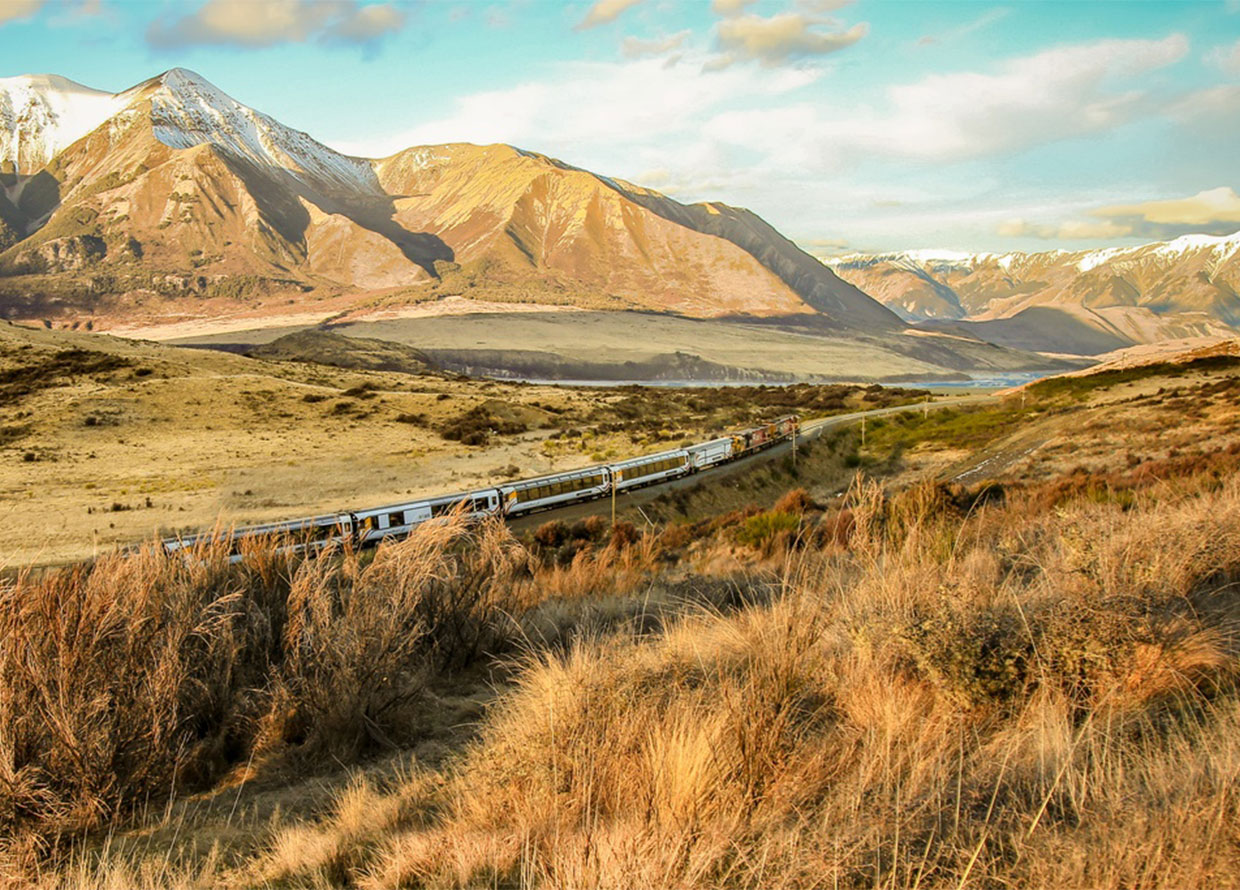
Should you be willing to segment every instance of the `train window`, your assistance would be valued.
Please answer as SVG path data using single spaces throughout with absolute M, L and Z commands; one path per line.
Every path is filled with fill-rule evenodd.
M 388 524 L 389 528 L 404 525 L 405 523 L 403 510 L 402 512 L 395 512 L 388 515 Z
M 437 517 L 450 513 L 457 507 L 457 502 L 448 500 L 432 505 L 431 512 L 432 516 Z

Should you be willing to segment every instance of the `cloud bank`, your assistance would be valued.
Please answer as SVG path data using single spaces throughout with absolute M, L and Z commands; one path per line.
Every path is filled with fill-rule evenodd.
M 578 30 L 583 30 L 612 22 L 628 9 L 642 2 L 642 0 L 596 0 L 578 26 Z
M 249 48 L 263 48 L 285 43 L 299 43 L 315 40 L 327 43 L 368 44 L 402 28 L 406 19 L 405 12 L 391 3 L 362 4 L 356 0 L 208 0 L 196 10 L 179 18 L 160 18 L 152 22 L 146 33 L 148 43 L 156 48 L 171 49 L 199 45 L 226 45 Z
M 34 15 L 44 5 L 44 0 L 1 0 L 0 5 L 0 25 L 10 21 L 25 19 Z

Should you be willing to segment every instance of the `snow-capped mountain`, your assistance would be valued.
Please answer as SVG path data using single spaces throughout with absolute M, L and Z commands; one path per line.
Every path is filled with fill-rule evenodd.
M 42 74 L 0 78 L 0 169 L 11 163 L 18 173 L 33 173 L 45 165 L 61 151 L 97 127 L 124 107 L 126 100 L 113 94 L 89 88 L 61 76 Z
M 32 174 L 50 162 L 56 155 L 110 119 L 119 116 L 118 125 L 133 117 L 146 102 L 155 138 L 166 146 L 183 150 L 207 143 L 260 166 L 282 169 L 310 183 L 331 188 L 378 191 L 378 182 L 367 160 L 343 156 L 309 137 L 235 100 L 192 71 L 176 67 L 158 77 L 116 95 L 95 90 L 56 75 L 29 75 L 0 79 L 0 165 L 12 160 L 18 174 Z
M 172 148 L 187 149 L 203 144 L 211 144 L 262 167 L 280 168 L 307 182 L 326 188 L 380 193 L 377 177 L 367 160 L 343 155 L 316 141 L 306 133 L 289 128 L 270 117 L 238 102 L 192 71 L 176 67 L 151 82 L 148 88 L 139 87 L 123 95 L 150 100 L 155 139 Z
M 1134 246 L 1081 251 L 1014 252 L 1002 254 L 923 250 L 873 255 L 854 254 L 823 259 L 831 268 L 911 322 L 960 322 L 955 327 L 1012 345 L 1058 351 L 1097 350 L 1179 337 L 1233 333 L 1240 321 L 1240 233 L 1223 236 L 1187 235 L 1170 241 Z
M 117 94 L 98 92 L 56 77 L 10 78 L 0 140 L 10 164 L 0 171 L 0 312 L 27 317 L 38 307 L 148 306 L 174 296 L 181 312 L 194 298 L 266 296 L 320 292 L 400 290 L 402 299 L 424 299 L 428 288 L 440 287 L 519 300 L 595 307 L 649 309 L 694 315 L 823 316 L 839 329 L 893 331 L 904 326 L 894 314 L 817 262 L 751 212 L 718 204 L 686 206 L 650 190 L 601 176 L 539 154 L 505 146 L 418 146 L 379 161 L 348 157 L 232 98 L 192 71 L 174 69 Z

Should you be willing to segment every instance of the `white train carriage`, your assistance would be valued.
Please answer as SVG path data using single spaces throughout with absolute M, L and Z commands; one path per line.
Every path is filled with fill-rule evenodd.
M 616 490 L 621 491 L 688 474 L 690 470 L 689 453 L 685 448 L 672 451 L 663 452 L 632 459 L 608 465 Z
M 600 497 L 609 492 L 610 472 L 607 467 L 598 466 L 531 479 L 502 484 L 498 487 L 505 515 L 517 515 L 544 509 L 563 504 Z
M 726 462 L 732 458 L 734 444 L 732 438 L 726 436 L 706 442 L 688 446 L 686 450 L 688 454 L 690 471 L 694 472 Z
M 206 532 L 193 535 L 164 539 L 162 543 L 165 550 L 170 553 L 189 550 L 200 544 L 228 535 L 230 548 L 229 557 L 230 562 L 241 561 L 246 544 L 262 538 L 288 541 L 287 549 L 295 552 L 320 550 L 332 541 L 342 541 L 352 538 L 355 526 L 351 515 L 346 513 L 320 516 L 307 519 L 239 528 L 227 533 Z
M 497 489 L 487 489 L 473 492 L 439 496 L 408 503 L 359 511 L 354 514 L 357 522 L 359 540 L 363 543 L 372 543 L 384 538 L 406 535 L 415 527 L 433 518 L 440 517 L 461 509 L 471 518 L 479 518 L 497 513 L 500 506 L 500 495 Z

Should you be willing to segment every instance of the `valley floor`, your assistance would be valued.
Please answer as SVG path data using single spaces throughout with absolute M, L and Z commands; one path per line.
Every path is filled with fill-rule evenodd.
M 1228 359 L 1047 381 L 991 405 L 895 415 L 839 430 L 806 447 L 797 466 L 779 460 L 729 485 L 672 491 L 647 504 L 648 529 L 590 519 L 545 522 L 516 541 L 503 527 L 431 526 L 374 554 L 303 563 L 257 548 L 236 568 L 207 546 L 196 565 L 164 557 L 99 561 L 90 572 L 27 578 L 8 590 L 0 630 L 0 677 L 4 677 L 4 875 L 45 887 L 1066 887 L 1240 887 L 1240 650 L 1234 582 L 1240 570 L 1240 362 Z M 48 634 L 51 624 L 108 632 Z

